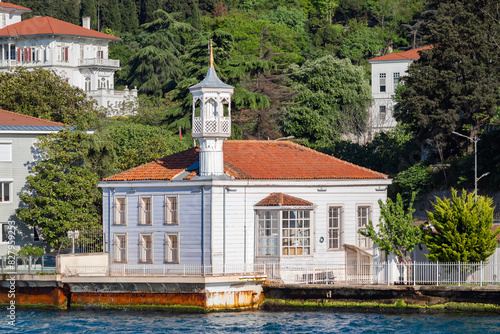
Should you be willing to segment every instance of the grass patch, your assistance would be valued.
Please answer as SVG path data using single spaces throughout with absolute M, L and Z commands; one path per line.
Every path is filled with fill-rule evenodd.
M 466 303 L 449 302 L 430 306 L 425 305 L 411 304 L 406 303 L 403 299 L 397 299 L 393 304 L 382 303 L 375 301 L 360 302 L 348 301 L 324 300 L 318 300 L 314 301 L 308 300 L 294 300 L 272 299 L 266 299 L 261 306 L 261 310 L 271 311 L 294 310 L 319 310 L 330 309 L 352 311 L 381 312 L 396 313 L 400 312 L 407 313 L 442 313 L 455 313 L 464 312 L 481 313 L 485 312 L 496 313 L 500 313 L 500 306 L 492 304 Z
M 196 313 L 196 314 L 209 312 L 202 307 L 197 306 L 175 305 L 122 305 L 102 304 L 94 305 L 80 304 L 76 303 L 71 305 L 71 309 L 125 309 L 141 311 L 161 311 L 173 313 Z

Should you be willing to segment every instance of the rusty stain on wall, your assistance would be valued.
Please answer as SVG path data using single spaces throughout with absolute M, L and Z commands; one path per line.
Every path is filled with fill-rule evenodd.
M 15 293 L 15 298 L 16 304 L 22 305 L 35 304 L 41 304 L 49 306 L 54 306 L 62 308 L 66 308 L 68 298 L 65 289 L 60 287 L 17 287 Z M 9 290 L 8 288 L 0 287 L 0 304 L 8 304 L 11 300 L 8 295 Z

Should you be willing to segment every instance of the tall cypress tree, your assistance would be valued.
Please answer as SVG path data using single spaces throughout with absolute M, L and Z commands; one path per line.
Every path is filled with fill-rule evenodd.
M 97 1 L 95 0 L 81 0 L 80 13 L 81 18 L 86 17 L 90 17 L 90 18 L 91 26 L 90 24 L 91 29 L 97 30 Z
M 123 8 L 121 17 L 122 19 L 122 30 L 124 31 L 133 33 L 137 31 L 139 27 L 139 21 L 137 9 L 135 2 L 132 0 L 123 0 L 122 3 Z
M 442 161 L 455 151 L 458 137 L 453 136 L 450 132 L 455 131 L 470 135 L 491 125 L 500 104 L 499 88 L 500 84 L 500 54 L 499 50 L 500 28 L 500 17 L 497 0 L 431 0 L 429 5 L 436 9 L 436 13 L 428 25 L 428 44 L 433 45 L 432 49 L 421 53 L 420 59 L 409 66 L 409 77 L 403 78 L 406 84 L 401 86 L 399 105 L 395 113 L 396 119 L 409 125 L 422 141 L 432 141 L 432 147 L 437 149 Z

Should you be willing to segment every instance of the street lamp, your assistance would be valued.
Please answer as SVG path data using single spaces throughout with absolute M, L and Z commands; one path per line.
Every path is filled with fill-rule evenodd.
M 66 233 L 68 234 L 68 238 L 72 239 L 72 253 L 76 252 L 75 251 L 75 238 L 76 240 L 79 236 L 79 231 L 77 230 L 74 231 L 70 230 Z
M 476 136 L 472 137 L 467 136 L 454 131 L 451 133 L 465 138 L 471 140 L 474 144 L 474 151 L 475 171 L 475 175 L 474 177 L 475 183 L 474 200 L 477 201 L 477 184 L 478 180 L 484 176 L 485 176 L 490 173 L 487 173 L 483 174 L 479 179 L 477 176 L 477 143 L 480 139 Z

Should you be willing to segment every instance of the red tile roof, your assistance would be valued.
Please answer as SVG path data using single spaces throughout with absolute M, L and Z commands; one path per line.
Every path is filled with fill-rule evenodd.
M 10 8 L 25 11 L 31 11 L 31 9 L 17 5 L 3 2 L 0 2 L 0 8 Z
M 89 29 L 53 18 L 49 17 L 36 17 L 19 22 L 0 29 L 0 37 L 43 35 L 63 35 L 89 37 L 94 38 L 116 40 L 121 40 L 120 38 Z
M 281 193 L 272 193 L 255 205 L 258 206 L 313 206 L 313 203 L 310 202 L 297 197 L 292 196 Z
M 387 175 L 358 166 L 289 141 L 258 141 L 245 140 L 241 141 L 225 141 L 223 146 L 224 156 L 224 169 L 226 174 L 237 179 L 386 179 Z M 196 147 L 134 168 L 104 179 L 104 181 L 158 180 L 171 180 L 199 160 L 199 148 Z M 191 172 L 189 179 L 193 177 Z
M 419 51 L 420 51 L 433 48 L 431 47 L 433 46 L 425 46 L 423 47 L 414 49 L 402 52 L 394 53 L 374 58 L 370 59 L 369 61 L 391 60 L 418 60 L 420 57 Z
M 8 111 L 0 109 L 0 126 L 8 125 L 9 126 L 68 126 L 68 125 L 61 123 L 45 120 L 38 118 Z

